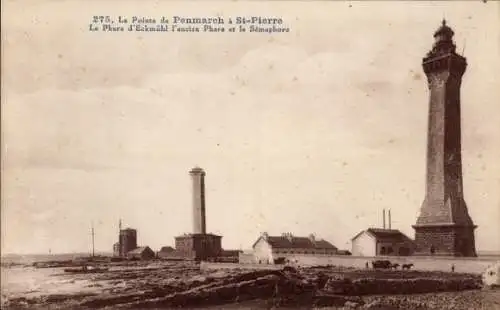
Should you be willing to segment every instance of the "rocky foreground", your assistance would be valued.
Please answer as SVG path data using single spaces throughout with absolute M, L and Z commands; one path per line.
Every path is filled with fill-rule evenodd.
M 500 290 L 483 290 L 479 276 L 466 274 L 408 271 L 386 271 L 345 269 L 333 267 L 323 267 L 301 268 L 286 267 L 282 270 L 245 270 L 241 269 L 210 271 L 201 270 L 199 265 L 172 263 L 153 266 L 126 266 L 111 268 L 109 272 L 100 274 L 66 275 L 76 280 L 84 278 L 90 280 L 89 285 L 99 290 L 91 293 L 55 294 L 30 298 L 21 296 L 4 300 L 1 308 L 36 308 L 49 306 L 53 309 L 60 308 L 82 309 L 95 308 L 132 309 L 155 308 L 190 308 L 235 309 L 239 308 L 254 309 L 287 307 L 308 309 L 315 308 L 340 309 L 500 309 Z

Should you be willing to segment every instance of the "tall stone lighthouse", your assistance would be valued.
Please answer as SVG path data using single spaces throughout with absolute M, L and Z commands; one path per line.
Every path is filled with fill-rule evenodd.
M 192 233 L 197 234 L 206 234 L 206 222 L 205 199 L 205 171 L 198 167 L 194 167 L 189 173 L 192 179 L 192 196 L 193 218 L 193 229 Z
M 423 60 L 423 69 L 427 77 L 430 96 L 428 120 L 426 185 L 425 197 L 416 223 L 413 227 L 415 231 L 416 255 L 472 256 L 476 256 L 474 231 L 476 227 L 469 215 L 463 192 L 461 141 L 461 125 L 460 90 L 462 78 L 467 66 L 466 59 L 456 53 L 456 47 L 453 41 L 454 31 L 443 21 L 441 26 L 434 34 L 435 41 L 432 48 Z

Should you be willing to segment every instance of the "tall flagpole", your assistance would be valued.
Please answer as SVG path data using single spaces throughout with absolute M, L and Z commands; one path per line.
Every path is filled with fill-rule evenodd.
M 93 221 L 92 224 L 91 230 L 92 236 L 92 257 L 96 256 L 95 255 L 94 242 L 94 230 Z

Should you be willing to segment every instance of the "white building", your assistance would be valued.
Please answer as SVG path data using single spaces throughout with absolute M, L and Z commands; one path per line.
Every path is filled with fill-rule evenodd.
M 362 231 L 352 238 L 352 256 L 368 256 L 372 257 L 381 255 L 382 256 L 386 255 L 391 256 L 404 256 L 411 255 L 414 250 L 414 241 L 398 230 L 370 228 Z
M 279 260 L 284 260 L 297 254 L 304 255 L 333 255 L 337 254 L 337 248 L 327 241 L 320 239 L 316 239 L 313 234 L 308 237 L 298 237 L 294 236 L 290 233 L 283 234 L 282 236 L 270 236 L 266 233 L 263 233 L 253 245 L 253 254 L 255 263 L 266 264 L 272 264 Z

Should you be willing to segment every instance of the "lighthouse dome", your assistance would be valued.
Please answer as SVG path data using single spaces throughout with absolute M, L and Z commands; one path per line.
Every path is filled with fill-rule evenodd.
M 445 18 L 444 20 L 443 18 L 442 25 L 435 31 L 434 36 L 436 39 L 437 37 L 450 40 L 453 37 L 454 33 L 452 29 L 448 26 L 447 26 Z

